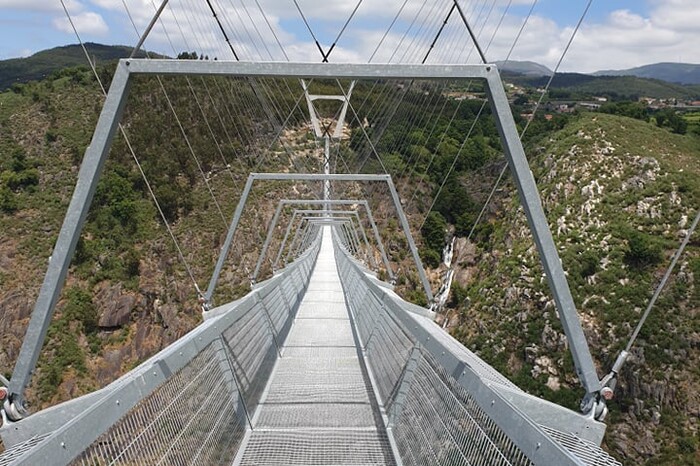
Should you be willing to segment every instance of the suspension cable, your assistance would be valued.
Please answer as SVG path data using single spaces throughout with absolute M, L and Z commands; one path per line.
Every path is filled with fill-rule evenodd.
M 535 117 L 537 112 L 543 101 L 544 97 L 547 93 L 575 37 L 589 10 L 593 0 L 589 0 L 584 11 L 579 20 L 562 54 L 559 59 L 555 68 L 537 102 L 520 135 L 521 141 L 526 133 Z M 478 224 L 481 220 L 496 191 L 506 172 L 508 165 L 504 164 L 480 212 L 470 230 L 468 238 L 470 240 Z M 537 1 L 535 1 L 532 6 L 528 15 L 529 18 Z M 508 54 L 509 58 L 515 45 L 515 43 Z M 519 32 L 518 37 L 523 33 L 523 27 Z
M 130 142 L 123 125 L 119 123 L 119 129 L 121 134 L 124 139 L 128 149 L 134 160 L 147 189 L 156 207 L 169 235 L 175 246 L 180 260 L 183 264 L 190 279 L 199 297 L 203 295 L 195 279 L 191 268 L 181 248 L 153 190 L 151 185 Z M 82 49 L 99 86 L 104 96 L 107 97 L 107 92 L 84 44 L 75 26 L 71 16 L 63 0 L 60 0 L 61 4 L 73 31 Z
M 292 0 L 297 9 L 307 29 L 311 35 L 321 55 L 325 58 L 325 54 L 323 49 L 315 35 L 306 18 L 304 14 L 297 1 L 298 0 Z
M 200 161 L 196 155 L 182 123 L 167 92 L 160 76 L 155 76 L 163 93 L 169 108 L 172 111 L 175 121 L 196 164 L 204 182 L 214 202 L 216 208 L 225 227 L 227 227 L 228 223 L 224 215 L 220 205 L 207 178 Z M 140 34 L 125 0 L 121 0 L 124 8 L 137 36 L 140 37 Z M 146 51 L 146 58 L 150 58 L 150 54 Z
M 655 291 L 630 339 L 625 348 L 625 352 L 629 353 L 638 336 L 641 329 L 660 295 L 667 283 L 680 257 L 683 253 L 689 242 L 692 235 L 700 222 L 700 210 L 699 210 L 692 224 L 673 257 L 669 267 Z
M 362 4 L 363 0 L 359 0 L 351 14 L 345 22 L 334 41 L 326 53 L 324 57 L 323 62 L 328 62 L 328 57 L 335 47 L 337 43 L 340 39 L 345 30 L 357 11 L 361 4 Z

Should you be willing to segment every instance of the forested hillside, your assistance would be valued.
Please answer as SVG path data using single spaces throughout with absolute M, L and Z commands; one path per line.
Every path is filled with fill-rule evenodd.
M 129 144 L 120 136 L 115 141 L 29 394 L 34 409 L 72 398 L 107 383 L 198 324 L 197 292 L 189 273 L 202 288 L 208 279 L 238 197 L 249 171 L 304 171 L 320 167 L 319 147 L 309 131 L 303 106 L 295 106 L 298 82 L 276 81 L 263 85 L 269 100 L 294 115 L 284 130 L 270 124 L 251 84 L 243 80 L 182 78 L 136 80 L 123 121 Z M 353 92 L 357 114 L 349 118 L 348 138 L 336 149 L 335 170 L 392 173 L 435 290 L 441 285 L 443 247 L 455 236 L 455 278 L 445 315 L 450 332 L 525 389 L 576 409 L 581 393 L 560 325 L 511 181 L 505 177 L 481 222 L 474 224 L 504 163 L 495 127 L 478 85 L 452 84 L 447 89 L 424 83 L 359 83 Z M 534 119 L 525 137 L 526 148 L 600 374 L 605 374 L 625 342 L 700 203 L 700 140 L 696 134 L 677 135 L 650 122 L 597 112 Z M 77 170 L 101 108 L 102 96 L 94 79 L 85 69 L 66 69 L 38 82 L 16 86 L 0 95 L 0 154 L 0 245 L 0 369 L 9 376 L 77 175 Z M 697 464 L 700 371 L 700 240 L 696 236 L 636 345 L 610 408 L 607 448 L 627 464 Z M 313 185 L 263 183 L 254 192 L 229 259 L 216 299 L 219 303 L 244 294 L 278 198 L 310 196 Z M 381 189 L 354 183 L 335 193 L 370 198 L 398 277 L 397 291 L 415 302 L 426 304 L 394 214 Z M 383 92 L 403 95 L 388 126 L 380 102 Z M 338 93 L 336 82 L 315 82 L 316 92 Z M 184 253 L 182 261 L 165 227 L 166 221 Z M 151 200 L 149 184 L 158 200 L 163 218 Z M 108 83 L 111 69 L 101 68 L 101 77 Z M 131 145 L 145 177 L 131 155 Z

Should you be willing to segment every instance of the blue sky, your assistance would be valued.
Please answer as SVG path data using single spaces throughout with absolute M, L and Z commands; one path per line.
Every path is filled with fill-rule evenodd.
M 700 27 L 700 0 L 624 0 L 616 1 L 594 0 L 592 8 L 562 68 L 571 71 L 594 71 L 600 69 L 623 68 L 661 61 L 680 61 L 700 63 Z M 0 0 L 0 59 L 26 56 L 43 49 L 77 42 L 75 36 L 70 30 L 59 0 Z M 588 0 L 539 0 L 513 55 L 513 59 L 532 60 L 553 67 Z M 211 20 L 203 0 L 170 0 L 171 11 L 166 13 L 165 32 L 157 27 L 147 43 L 149 49 L 172 55 L 174 50 L 203 49 L 224 59 L 230 54 L 220 41 L 220 34 L 212 24 L 203 24 Z M 112 44 L 135 45 L 136 36 L 120 0 L 65 0 L 84 41 Z M 364 0 L 333 55 L 336 61 L 366 60 L 400 6 L 403 0 Z M 474 19 L 482 17 L 495 1 L 495 8 L 484 28 L 482 44 L 487 41 L 490 22 L 494 27 L 503 12 L 503 22 L 487 55 L 492 60 L 503 59 L 533 0 L 492 0 L 477 2 L 459 1 Z M 291 0 L 259 0 L 286 51 L 293 60 L 316 60 L 319 54 Z M 262 34 L 263 40 L 256 44 L 246 27 L 258 22 L 260 32 L 270 30 L 257 15 L 255 0 L 215 0 L 222 10 L 229 4 L 230 25 L 232 40 L 243 56 L 250 59 L 265 55 L 264 47 L 280 51 L 272 34 Z M 356 3 L 349 0 L 325 0 L 320 9 L 318 0 L 298 0 L 321 43 L 327 48 Z M 444 15 L 449 9 L 450 1 L 433 2 L 436 14 L 426 15 L 429 7 L 420 10 L 423 0 L 410 0 L 393 32 L 398 40 L 400 27 L 408 27 L 413 10 L 427 25 L 427 17 Z M 153 0 L 127 0 L 137 26 L 143 29 L 154 9 Z M 198 32 L 190 42 L 175 32 L 177 27 Z M 450 26 L 458 28 L 455 17 Z

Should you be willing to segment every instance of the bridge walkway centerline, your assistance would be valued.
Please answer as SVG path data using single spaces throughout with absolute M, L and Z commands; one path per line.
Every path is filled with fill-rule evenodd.
M 280 350 L 281 356 L 278 360 L 251 420 L 252 428 L 246 436 L 233 465 L 304 465 L 313 464 L 336 465 L 396 465 L 379 408 L 353 327 L 352 317 L 347 305 L 335 258 L 331 226 L 324 226 L 322 232 L 322 243 L 305 292 L 289 333 Z

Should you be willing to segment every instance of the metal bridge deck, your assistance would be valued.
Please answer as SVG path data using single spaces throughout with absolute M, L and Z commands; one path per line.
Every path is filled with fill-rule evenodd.
M 281 350 L 282 355 L 275 368 L 252 420 L 253 430 L 249 432 L 234 464 L 249 465 L 389 465 L 395 464 L 376 400 L 358 348 L 335 260 L 330 227 L 324 227 L 321 248 L 305 294 L 290 332 Z

